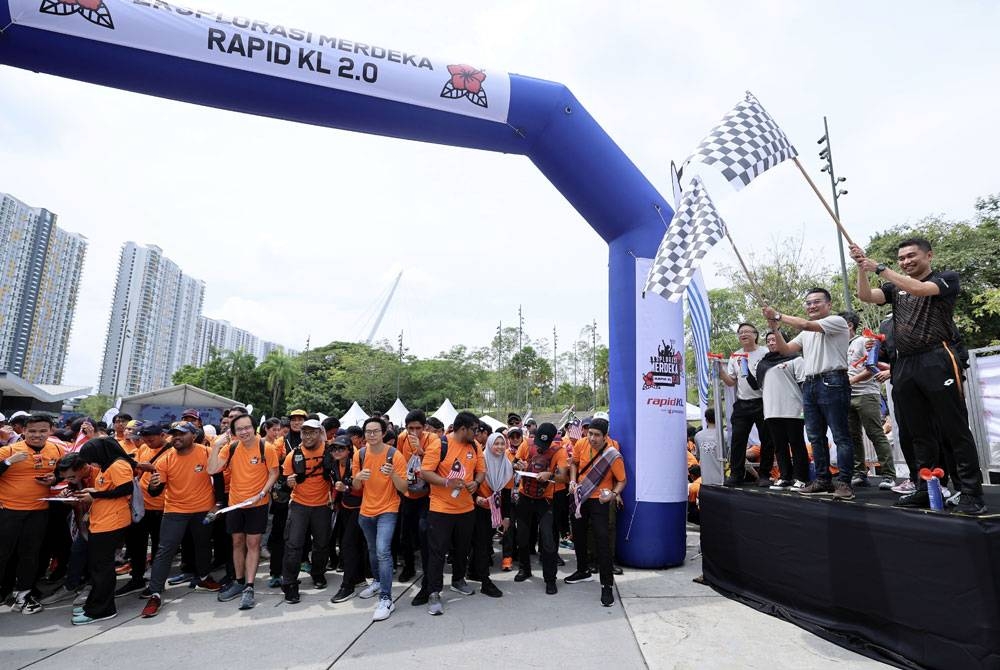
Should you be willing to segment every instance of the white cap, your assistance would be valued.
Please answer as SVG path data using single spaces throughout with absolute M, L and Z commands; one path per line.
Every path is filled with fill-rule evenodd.
M 24 411 L 16 411 L 10 416 L 9 420 L 12 421 L 12 420 L 21 416 L 28 416 L 29 414 L 28 412 Z
M 595 412 L 594 416 L 593 414 L 593 419 L 603 419 L 610 422 L 610 418 L 608 413 L 606 412 Z
M 305 428 L 322 429 L 322 425 L 320 421 L 315 419 L 309 419 L 302 424 L 301 428 Z

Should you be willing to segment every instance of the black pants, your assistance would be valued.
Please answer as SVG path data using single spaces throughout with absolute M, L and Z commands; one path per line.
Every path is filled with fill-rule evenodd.
M 282 574 L 282 583 L 286 585 L 296 583 L 308 534 L 312 536 L 311 576 L 315 579 L 322 578 L 326 571 L 329 553 L 329 544 L 332 531 L 331 523 L 332 511 L 327 505 L 317 506 L 305 506 L 292 501 L 289 506 L 285 540 L 285 553 Z
M 47 526 L 41 552 L 41 561 L 39 562 L 37 576 L 40 580 L 45 575 L 50 563 L 54 562 L 54 568 L 50 579 L 54 581 L 64 576 L 68 568 L 72 542 L 69 530 L 69 518 L 70 510 L 68 505 L 56 504 L 49 507 L 47 518 Z
M 954 458 L 956 481 L 952 484 L 963 493 L 982 496 L 982 478 L 977 448 L 969 427 L 962 380 L 956 357 L 943 345 L 928 352 L 909 356 L 900 356 L 892 369 L 894 401 L 902 410 L 902 416 L 913 445 L 916 469 L 945 467 L 946 461 L 941 458 L 942 447 Z M 949 440 L 942 442 L 936 430 L 937 426 L 946 427 L 949 434 Z M 926 489 L 926 482 L 918 478 L 916 484 L 919 489 Z
M 568 537 L 571 529 L 569 504 L 568 499 L 568 489 L 562 489 L 553 493 L 553 519 L 554 529 L 557 539 Z
M 279 503 L 271 501 L 270 510 L 272 521 L 271 529 L 267 544 L 270 553 L 269 574 L 273 577 L 281 577 L 285 550 L 285 533 L 289 507 L 289 503 Z
M 484 582 L 489 581 L 490 569 L 490 560 L 493 548 L 492 542 L 496 530 L 492 525 L 492 516 L 490 510 L 482 508 L 477 506 L 474 511 L 474 526 L 471 559 L 471 568 L 477 579 Z
M 427 588 L 430 593 L 440 593 L 443 587 L 445 556 L 450 551 L 452 563 L 452 582 L 465 578 L 470 547 L 472 542 L 474 527 L 474 511 L 456 514 L 429 511 L 427 517 L 427 530 L 429 551 L 427 577 Z
M 84 614 L 92 618 L 102 618 L 116 613 L 115 598 L 116 573 L 115 568 L 115 553 L 125 540 L 128 526 L 112 531 L 91 533 L 87 542 L 88 560 L 88 568 L 92 585 L 90 593 L 84 605 Z M 132 560 L 137 560 L 133 555 Z
M 730 452 L 730 477 L 733 481 L 740 482 L 744 481 L 746 476 L 746 454 L 748 441 L 752 427 L 756 425 L 761 444 L 759 473 L 761 477 L 767 478 L 772 466 L 774 458 L 774 447 L 765 425 L 762 400 L 758 399 L 751 400 L 737 400 L 734 405 L 733 413 L 730 419 L 732 434 L 732 440 Z
M 766 422 L 769 436 L 774 448 L 775 455 L 777 460 L 781 479 L 786 480 L 793 479 L 804 482 L 809 482 L 809 456 L 805 445 L 804 430 L 804 420 L 791 418 L 768 418 Z
M 6 571 L 8 561 L 16 550 L 17 561 L 15 571 L 16 576 L 15 588 L 18 592 L 31 590 L 36 582 L 40 556 L 47 529 L 48 517 L 48 510 L 38 510 L 22 511 L 6 509 L 0 509 L 0 576 Z
M 154 560 L 149 587 L 152 593 L 162 593 L 173 559 L 185 536 L 189 532 L 193 543 L 194 561 L 194 573 L 197 578 L 204 578 L 211 572 L 211 544 L 212 528 L 203 523 L 206 512 L 189 514 L 175 513 L 164 513 L 161 520 L 159 545 Z
M 596 552 L 600 575 L 600 581 L 603 586 L 613 586 L 613 569 L 610 540 L 610 503 L 602 503 L 597 499 L 592 498 L 583 502 L 580 509 L 582 518 L 573 518 L 573 526 L 574 548 L 577 559 L 577 570 L 586 571 L 589 565 L 588 544 L 588 527 L 593 532 Z
M 219 521 L 211 525 L 212 533 L 212 540 L 211 540 L 213 556 L 211 564 L 213 569 L 220 567 L 225 567 L 227 579 L 235 579 L 235 567 L 233 561 L 233 554 L 232 539 L 231 535 L 227 532 L 225 520 L 221 517 Z
M 518 554 L 521 569 L 530 572 L 531 568 L 530 557 L 530 540 L 532 527 L 538 527 L 539 551 L 545 583 L 555 582 L 557 569 L 557 546 L 554 529 L 552 503 L 546 498 L 534 498 L 521 494 L 516 505 Z
M 338 514 L 337 525 L 342 527 L 342 535 L 340 551 L 340 555 L 343 568 L 343 577 L 341 587 L 352 589 L 364 579 L 363 566 L 368 553 L 363 533 L 358 523 L 359 509 L 341 508 Z
M 139 522 L 131 524 L 128 528 L 125 539 L 127 551 L 129 555 L 131 564 L 131 580 L 137 582 L 143 580 L 146 568 L 147 550 L 150 545 L 155 549 L 159 546 L 160 527 L 163 515 L 162 510 L 151 510 L 147 509 Z
M 426 590 L 429 555 L 429 550 L 427 534 L 427 516 L 429 509 L 429 495 L 419 498 L 413 499 L 405 497 L 401 499 L 399 525 L 401 536 L 400 548 L 403 556 L 403 564 L 407 567 L 414 567 L 414 552 L 419 551 L 423 576 L 421 587 Z

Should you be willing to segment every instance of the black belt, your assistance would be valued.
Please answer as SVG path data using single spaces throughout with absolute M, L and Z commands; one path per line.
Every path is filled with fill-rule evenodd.
M 806 376 L 805 381 L 812 381 L 818 379 L 829 379 L 847 375 L 847 369 L 839 369 L 837 370 L 832 370 Z

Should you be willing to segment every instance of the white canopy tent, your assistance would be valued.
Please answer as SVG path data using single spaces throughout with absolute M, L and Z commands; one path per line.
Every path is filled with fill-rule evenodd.
M 440 420 L 444 424 L 446 428 L 450 425 L 452 425 L 458 413 L 450 400 L 446 398 L 439 408 L 432 416 Z
M 489 425 L 494 431 L 501 427 L 507 425 L 488 415 L 483 415 L 479 420 Z
M 691 403 L 686 403 L 686 421 L 701 421 L 702 419 L 701 411 L 698 406 Z
M 386 413 L 394 425 L 398 427 L 404 424 L 406 415 L 408 414 L 408 410 L 399 398 L 397 398 L 391 408 Z
M 357 426 L 361 426 L 365 420 L 370 416 L 359 406 L 357 402 L 354 402 L 346 414 L 340 419 L 342 427 Z

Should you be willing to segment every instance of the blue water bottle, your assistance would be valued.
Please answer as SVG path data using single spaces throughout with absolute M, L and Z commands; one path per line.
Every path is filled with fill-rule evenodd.
M 744 356 L 740 358 L 740 368 L 742 376 L 746 377 L 749 376 L 749 372 L 748 357 Z

